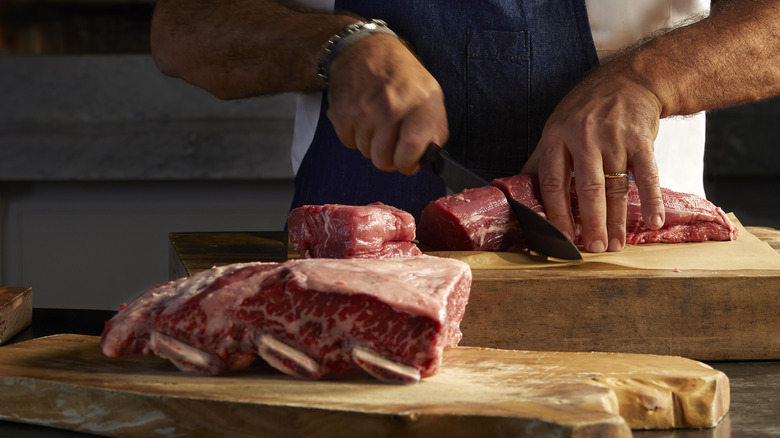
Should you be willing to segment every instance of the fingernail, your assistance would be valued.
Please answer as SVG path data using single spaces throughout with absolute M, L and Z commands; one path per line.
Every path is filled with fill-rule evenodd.
M 614 238 L 610 239 L 608 250 L 613 252 L 620 251 L 622 248 L 621 240 L 618 238 Z
M 589 252 L 594 253 L 601 253 L 605 251 L 606 247 L 604 242 L 599 240 L 591 242 L 591 243 L 588 249 Z
M 653 229 L 657 229 L 662 227 L 663 225 L 663 220 L 660 214 L 655 214 L 657 215 L 653 215 L 651 219 L 650 226 Z

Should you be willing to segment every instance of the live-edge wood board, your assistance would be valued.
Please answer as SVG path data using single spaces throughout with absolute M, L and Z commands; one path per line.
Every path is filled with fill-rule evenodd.
M 551 353 L 458 347 L 446 350 L 440 373 L 412 385 L 388 385 L 362 376 L 344 380 L 309 381 L 292 378 L 259 364 L 242 372 L 213 377 L 186 375 L 161 358 L 142 356 L 107 358 L 100 350 L 98 336 L 58 335 L 0 347 L 0 419 L 37 424 L 121 437 L 315 437 L 342 438 L 376 436 L 389 437 L 527 437 L 546 436 L 630 438 L 631 428 L 710 427 L 720 421 L 728 410 L 730 398 L 728 379 L 723 373 L 698 362 L 678 357 L 600 353 Z

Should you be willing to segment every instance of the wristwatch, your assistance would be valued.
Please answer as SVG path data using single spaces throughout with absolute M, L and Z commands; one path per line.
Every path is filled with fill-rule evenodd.
M 332 36 L 322 48 L 322 52 L 318 61 L 318 74 L 323 80 L 327 87 L 329 80 L 329 72 L 330 66 L 338 54 L 342 51 L 368 35 L 375 33 L 383 33 L 392 35 L 397 37 L 396 33 L 389 29 L 385 21 L 377 19 L 373 19 L 367 22 L 361 21 L 348 25 L 344 30 Z

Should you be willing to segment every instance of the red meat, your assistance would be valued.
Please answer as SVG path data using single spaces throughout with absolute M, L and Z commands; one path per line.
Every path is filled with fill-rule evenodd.
M 302 206 L 291 211 L 288 217 L 288 227 L 289 239 L 303 258 L 370 258 L 420 255 L 421 251 L 412 242 L 415 238 L 415 221 L 411 213 L 378 202 L 367 206 L 355 206 L 331 204 Z
M 443 197 L 431 203 L 423 210 L 417 234 L 421 242 L 439 249 L 473 251 L 506 251 L 520 236 L 518 225 L 501 190 L 491 186 L 465 190 L 460 193 Z
M 472 250 L 503 251 L 522 246 L 522 239 L 518 224 L 508 204 L 498 190 L 490 190 L 495 186 L 540 214 L 545 215 L 541 200 L 538 181 L 534 175 L 523 174 L 492 181 L 491 186 L 475 189 L 466 190 L 458 194 L 446 196 L 432 202 L 424 209 L 418 229 L 418 239 L 423 243 L 445 250 Z M 627 244 L 654 243 L 658 242 L 673 243 L 712 240 L 735 240 L 738 233 L 737 229 L 724 212 L 709 201 L 696 195 L 677 192 L 665 188 L 661 188 L 666 214 L 664 226 L 658 230 L 648 229 L 641 217 L 641 205 L 636 184 L 629 180 L 627 215 Z M 576 244 L 580 239 L 580 221 L 578 200 L 573 181 L 570 192 L 572 212 L 577 227 Z
M 309 378 L 360 368 L 385 381 L 407 383 L 435 374 L 439 368 L 444 347 L 456 346 L 462 337 L 459 327 L 470 292 L 471 272 L 467 264 L 456 260 L 424 256 L 378 259 L 317 259 L 295 260 L 279 263 L 245 263 L 218 267 L 150 289 L 123 308 L 107 324 L 100 343 L 105 355 L 115 357 L 135 353 L 157 355 L 168 359 L 183 371 L 211 374 L 245 368 L 259 355 L 274 367 L 290 375 Z

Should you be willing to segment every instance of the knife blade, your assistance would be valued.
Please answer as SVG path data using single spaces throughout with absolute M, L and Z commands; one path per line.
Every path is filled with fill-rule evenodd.
M 567 260 L 581 260 L 582 256 L 577 248 L 567 236 L 550 222 L 533 210 L 504 193 L 520 225 L 526 246 L 532 251 L 542 255 Z M 476 188 L 490 185 L 488 182 L 455 160 L 441 147 L 432 143 L 427 148 L 420 161 L 420 165 L 442 178 L 447 186 L 456 193 L 469 188 Z

